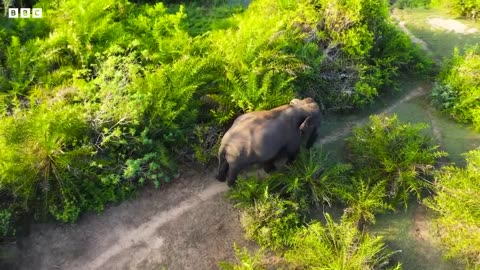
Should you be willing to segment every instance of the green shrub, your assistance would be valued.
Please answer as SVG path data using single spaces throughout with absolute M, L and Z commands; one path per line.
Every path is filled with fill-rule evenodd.
M 320 222 L 315 222 L 298 231 L 292 239 L 292 248 L 286 252 L 285 258 L 294 265 L 294 269 L 343 269 L 347 270 L 359 269 L 385 269 L 389 262 L 389 258 L 393 253 L 386 250 L 381 237 L 374 237 L 362 233 L 356 229 L 355 225 L 343 219 L 339 224 L 335 223 L 327 213 L 326 217 L 327 223 L 323 226 Z M 400 265 L 388 269 L 401 269 Z
M 308 5 L 302 11 L 305 15 L 308 26 L 301 26 L 309 41 L 317 43 L 323 56 L 322 58 L 306 55 L 307 61 L 311 69 L 300 75 L 298 80 L 301 91 L 320 100 L 330 108 L 341 109 L 360 107 L 373 101 L 376 96 L 395 86 L 394 80 L 398 76 L 400 71 L 428 71 L 430 64 L 421 54 L 405 34 L 401 32 L 389 17 L 387 1 L 361 1 L 357 0 L 339 1 L 319 0 L 309 2 L 314 3 L 313 7 Z
M 229 198 L 236 202 L 238 207 L 244 208 L 252 206 L 266 199 L 272 194 L 278 195 L 282 198 L 300 203 L 302 205 L 314 205 L 319 206 L 324 203 L 331 204 L 338 189 L 341 187 L 345 177 L 344 175 L 348 173 L 350 166 L 342 164 L 333 165 L 328 163 L 328 156 L 317 150 L 302 151 L 294 163 L 286 167 L 285 171 L 269 175 L 265 179 L 261 180 L 251 177 L 237 181 L 236 187 L 229 191 Z
M 254 207 L 258 203 L 260 203 L 268 199 L 271 194 L 271 190 L 269 178 L 264 180 L 260 180 L 255 177 L 249 177 L 245 179 L 240 179 L 236 183 L 235 187 L 229 190 L 228 195 L 229 199 L 235 202 L 235 206 L 239 208 L 246 209 L 250 207 Z
M 351 183 L 346 184 L 342 189 L 340 189 L 337 193 L 348 207 L 345 210 L 345 217 L 349 220 L 357 224 L 358 229 L 363 232 L 364 226 L 368 223 L 375 223 L 375 214 L 384 212 L 384 211 L 392 208 L 389 204 L 385 202 L 386 197 L 385 190 L 386 181 L 375 181 L 377 182 L 370 180 L 358 179 L 353 176 Z
M 425 178 L 431 174 L 437 158 L 447 154 L 437 150 L 438 146 L 434 146 L 431 139 L 420 132 L 428 126 L 424 124 L 418 124 L 402 123 L 398 120 L 396 115 L 390 116 L 380 115 L 382 116 L 371 116 L 368 124 L 354 129 L 352 137 L 347 139 L 348 160 L 353 166 L 356 175 L 361 178 L 371 180 L 371 184 L 375 186 L 379 182 L 386 181 L 382 184 L 385 188 L 385 193 L 390 203 L 394 206 L 403 201 L 406 205 L 409 195 L 413 193 L 419 197 L 422 188 L 430 187 L 430 182 Z
M 301 205 L 295 202 L 280 199 L 277 195 L 270 195 L 264 200 L 257 203 L 252 207 L 247 208 L 242 212 L 241 221 L 242 225 L 245 229 L 246 238 L 254 240 L 262 246 L 273 250 L 277 250 L 289 245 L 290 240 L 297 229 L 301 224 L 301 218 L 300 211 Z
M 308 205 L 314 205 L 319 206 L 325 203 L 331 205 L 337 190 L 344 181 L 345 176 L 348 172 L 351 166 L 342 164 L 337 164 L 333 165 L 328 163 L 328 155 L 316 149 L 315 150 L 305 151 L 301 152 L 293 164 L 288 166 L 284 175 L 280 174 L 274 175 L 271 184 L 272 190 L 293 201 L 299 202 L 303 202 Z
M 88 162 L 94 151 L 86 137 L 88 131 L 83 110 L 78 106 L 64 106 L 64 104 L 57 104 L 52 106 L 44 105 L 28 111 L 18 110 L 11 116 L 0 118 L 0 148 L 3 149 L 0 154 L 0 187 L 13 195 L 17 203 L 25 209 L 30 209 L 44 216 L 49 210 L 58 215 L 66 214 L 63 220 L 70 221 L 75 220 L 81 208 L 77 200 L 87 195 L 79 191 L 75 183 L 84 181 L 85 167 L 88 167 Z
M 477 0 L 431 0 L 433 4 L 431 5 L 444 7 L 451 11 L 457 15 L 462 16 L 473 19 L 477 19 L 480 13 L 480 2 Z
M 452 59 L 447 61 L 442 71 L 439 76 L 436 84 L 432 92 L 432 97 L 435 103 L 442 109 L 447 112 L 456 120 L 463 123 L 472 123 L 475 129 L 480 130 L 480 71 L 480 47 L 476 46 L 466 50 L 465 55 L 460 55 L 459 51 L 455 50 Z
M 478 269 L 480 266 L 480 200 L 477 198 L 480 193 L 480 150 L 472 150 L 467 155 L 467 164 L 466 168 L 460 168 L 453 166 L 448 166 L 444 167 L 436 174 L 435 191 L 435 195 L 431 198 L 425 200 L 426 205 L 435 211 L 438 214 L 434 221 L 437 226 L 442 245 L 448 249 L 447 257 L 460 259 L 467 263 L 469 269 Z

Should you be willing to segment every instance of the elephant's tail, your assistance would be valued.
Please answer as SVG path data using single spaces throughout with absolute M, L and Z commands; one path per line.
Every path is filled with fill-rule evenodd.
M 227 161 L 225 156 L 226 154 L 224 149 L 221 149 L 221 150 L 218 157 L 219 159 L 219 163 L 218 172 L 216 176 L 216 179 L 219 181 L 224 182 L 226 179 L 227 174 L 229 167 L 229 165 Z

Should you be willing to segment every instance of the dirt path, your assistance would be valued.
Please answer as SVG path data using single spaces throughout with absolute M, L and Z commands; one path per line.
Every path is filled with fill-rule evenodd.
M 191 172 L 184 175 L 166 188 L 155 190 L 145 190 L 135 199 L 107 209 L 99 215 L 89 214 L 82 216 L 78 223 L 73 225 L 51 224 L 35 225 L 29 238 L 19 240 L 16 269 L 183 269 L 216 269 L 218 261 L 234 259 L 232 244 L 236 242 L 240 245 L 252 247 L 254 245 L 243 239 L 243 231 L 239 223 L 239 212 L 223 197 L 228 186 L 215 180 L 213 175 Z
M 447 19 L 435 17 L 436 18 L 431 18 L 427 19 L 427 23 L 433 27 L 435 28 L 439 28 L 454 32 L 460 34 L 472 34 L 477 32 L 479 31 L 475 28 L 470 28 L 464 24 L 456 20 L 452 19 Z
M 350 122 L 336 132 L 333 133 L 318 140 L 318 144 L 328 144 L 347 136 L 351 131 L 353 127 L 366 123 L 369 119 L 369 117 L 366 117 L 353 122 Z M 391 105 L 377 113 L 390 113 L 401 104 L 423 95 L 429 90 L 423 86 L 419 86 L 401 99 L 397 101 Z

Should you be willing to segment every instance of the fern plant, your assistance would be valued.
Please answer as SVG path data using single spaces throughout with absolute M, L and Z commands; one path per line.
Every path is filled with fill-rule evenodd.
M 370 122 L 363 126 L 355 128 L 351 137 L 347 139 L 348 160 L 352 165 L 358 176 L 371 179 L 374 185 L 378 182 L 385 181 L 385 192 L 389 201 L 394 206 L 401 202 L 406 204 L 410 194 L 415 194 L 419 197 L 422 189 L 432 187 L 427 177 L 432 173 L 436 158 L 446 156 L 445 152 L 437 150 L 438 146 L 433 145 L 431 139 L 420 132 L 428 126 L 421 124 L 400 123 L 396 115 L 390 116 L 384 115 L 370 116 Z
M 335 192 L 344 181 L 344 175 L 348 174 L 350 166 L 342 164 L 332 165 L 328 163 L 328 155 L 316 149 L 301 152 L 299 156 L 293 164 L 287 167 L 287 173 L 284 175 L 275 175 L 273 181 L 274 190 L 294 201 L 304 201 L 309 205 L 313 204 L 318 206 L 324 203 L 331 205 Z
M 342 199 L 346 204 L 345 214 L 347 218 L 357 224 L 357 228 L 361 231 L 363 231 L 366 224 L 371 223 L 375 224 L 375 214 L 384 212 L 387 210 L 393 210 L 392 206 L 388 204 L 385 200 L 386 195 L 385 190 L 386 181 L 380 181 L 373 183 L 375 181 L 360 179 L 353 177 L 351 183 L 345 186 L 337 192 Z
M 343 219 L 338 224 L 334 222 L 330 216 L 326 214 L 327 223 L 324 225 L 318 222 L 310 224 L 299 231 L 292 239 L 292 248 L 286 252 L 285 258 L 297 268 L 306 269 L 336 269 L 349 270 L 372 269 L 401 269 L 400 265 L 388 268 L 389 260 L 393 253 L 387 250 L 380 236 L 375 237 L 359 232 L 353 224 Z

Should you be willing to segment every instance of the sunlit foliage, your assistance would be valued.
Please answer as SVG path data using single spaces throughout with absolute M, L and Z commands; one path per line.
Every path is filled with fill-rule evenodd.
M 458 258 L 464 261 L 468 265 L 469 269 L 478 269 L 480 266 L 480 201 L 478 197 L 480 193 L 480 150 L 473 150 L 467 154 L 467 164 L 466 168 L 460 168 L 453 166 L 448 166 L 443 168 L 436 174 L 435 193 L 433 197 L 426 200 L 426 204 L 438 214 L 435 220 L 441 241 L 444 247 L 448 250 L 447 257 L 452 258 Z

